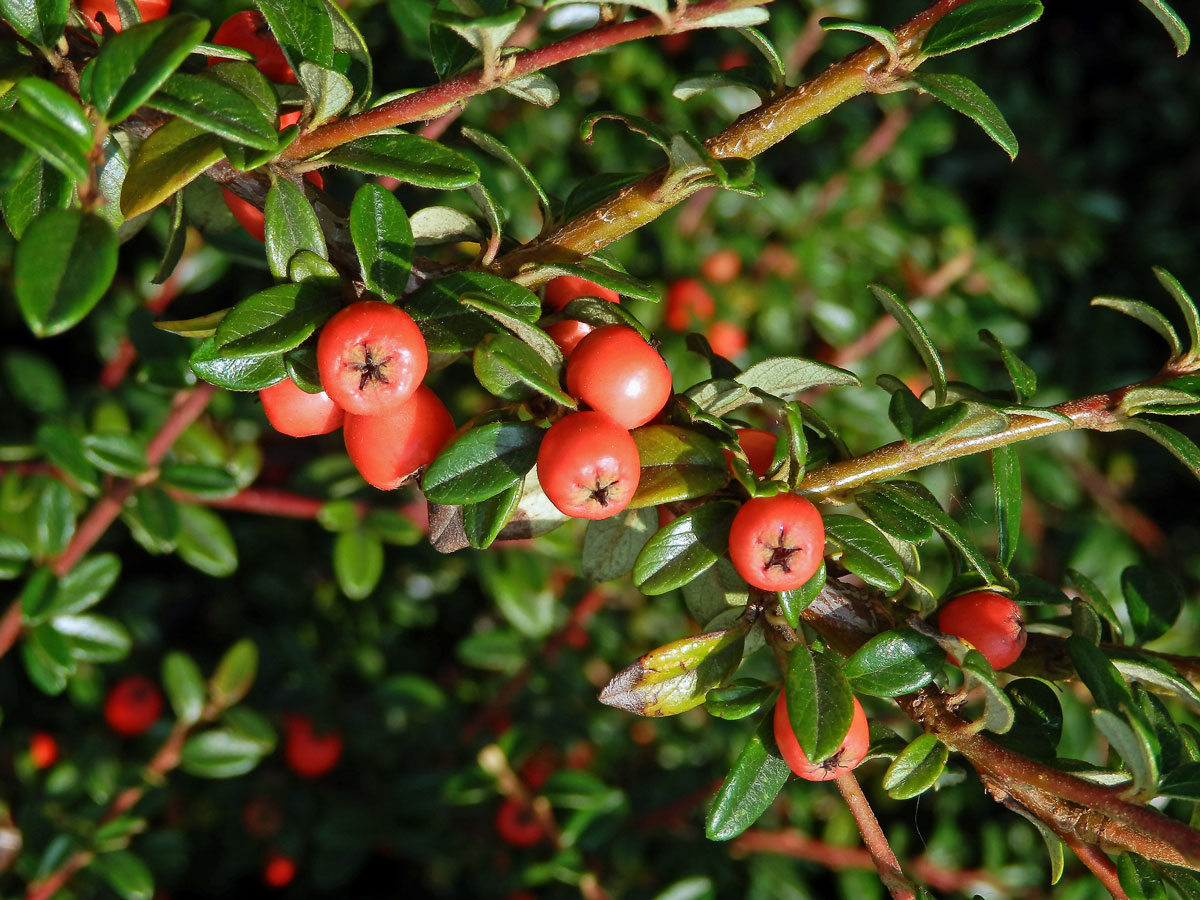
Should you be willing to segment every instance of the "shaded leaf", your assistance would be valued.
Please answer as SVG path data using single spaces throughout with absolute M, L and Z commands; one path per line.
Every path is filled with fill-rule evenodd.
M 741 661 L 745 637 L 744 628 L 734 628 L 681 639 L 650 652 L 615 675 L 599 694 L 601 703 L 643 716 L 664 716 L 678 714 L 703 703 L 708 691 L 728 679 Z

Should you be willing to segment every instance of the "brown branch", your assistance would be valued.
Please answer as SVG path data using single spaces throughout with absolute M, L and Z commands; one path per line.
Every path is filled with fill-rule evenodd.
M 284 151 L 282 159 L 293 161 L 306 158 L 378 131 L 429 118 L 442 113 L 447 107 L 560 63 L 606 49 L 618 44 L 665 33 L 690 30 L 689 26 L 717 13 L 765 4 L 771 0 L 708 0 L 690 6 L 675 17 L 671 28 L 665 28 L 661 20 L 651 15 L 627 22 L 595 27 L 546 46 L 514 55 L 503 60 L 501 77 L 486 77 L 482 70 L 470 72 L 327 125 L 303 135 Z
M 1098 849 L 1094 847 L 1075 840 L 1068 839 L 1064 841 L 1072 851 L 1093 873 L 1115 900 L 1130 900 L 1120 884 L 1116 868 L 1111 859 Z
M 912 885 L 905 876 L 871 806 L 852 771 L 846 771 L 836 779 L 837 786 L 855 820 L 874 865 L 881 879 L 895 900 L 915 900 L 915 892 Z

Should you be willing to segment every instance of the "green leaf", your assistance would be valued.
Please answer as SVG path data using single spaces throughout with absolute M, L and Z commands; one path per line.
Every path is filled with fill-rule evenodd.
M 815 574 L 803 585 L 796 589 L 778 592 L 779 604 L 786 620 L 792 628 L 799 628 L 800 615 L 817 597 L 825 586 L 827 575 L 825 563 L 823 557 Z
M 161 468 L 160 481 L 196 497 L 207 499 L 219 499 L 233 496 L 239 492 L 239 485 L 235 476 L 224 466 L 201 463 L 168 463 Z
M 705 710 L 711 715 L 728 720 L 739 720 L 754 714 L 778 697 L 778 688 L 774 685 L 754 679 L 738 679 L 725 686 L 711 690 L 706 697 Z
M 790 769 L 780 756 L 773 737 L 772 717 L 768 715 L 742 750 L 716 796 L 706 818 L 706 835 L 709 840 L 726 841 L 735 838 L 753 824 L 766 811 L 785 784 L 790 774 Z
M 121 558 L 112 553 L 102 553 L 83 558 L 67 573 L 61 578 L 53 604 L 46 610 L 45 617 L 79 613 L 93 606 L 105 597 L 117 582 L 121 569 Z
M 521 400 L 537 392 L 570 409 L 576 408 L 577 402 L 561 388 L 559 373 L 531 347 L 509 333 L 493 333 L 484 337 L 474 350 L 473 365 L 479 384 L 495 396 L 509 400 Z
M 633 572 L 633 581 L 646 595 L 661 594 L 684 585 L 713 565 L 727 551 L 729 527 L 738 508 L 736 503 L 724 501 L 710 502 L 672 522 L 653 536 L 638 555 Z
M 885 491 L 879 489 L 875 486 L 869 486 L 854 492 L 854 500 L 881 530 L 903 541 L 911 543 L 922 543 L 933 535 L 933 528 L 927 520 L 912 513 Z
M 1120 643 L 1123 639 L 1123 627 L 1111 604 L 1103 592 L 1089 579 L 1081 573 L 1069 568 L 1064 571 L 1067 581 L 1075 586 L 1082 596 L 1092 604 L 1109 625 L 1113 635 L 1113 639 Z
M 723 558 L 681 588 L 688 611 L 703 628 L 709 628 L 713 622 L 735 610 L 745 607 L 748 601 L 750 589 L 727 558 Z
M 242 639 L 234 644 L 226 653 L 219 663 L 209 685 L 209 691 L 215 704 L 222 709 L 227 709 L 238 703 L 250 690 L 257 674 L 259 653 L 256 645 L 251 639 Z
M 979 687 L 983 689 L 984 709 L 982 719 L 984 728 L 997 734 L 1004 734 L 1010 730 L 1015 720 L 1015 711 L 1009 697 L 997 683 L 995 671 L 980 651 L 972 649 L 967 652 L 960 665 L 969 687 Z
M 583 575 L 591 581 L 599 582 L 621 577 L 632 572 L 637 556 L 658 527 L 657 511 L 652 508 L 629 509 L 609 518 L 589 522 L 585 534 L 582 551 L 581 567 Z
M 207 688 L 199 668 L 193 659 L 185 653 L 176 651 L 168 654 L 163 662 L 162 681 L 166 695 L 177 719 L 181 723 L 189 725 L 198 722 L 202 715 L 207 699 Z
M 137 492 L 123 514 L 123 518 L 137 541 L 151 553 L 165 553 L 173 551 L 181 526 L 178 504 L 159 488 L 149 487 Z
M 821 29 L 828 31 L 848 31 L 860 33 L 879 43 L 888 55 L 890 67 L 895 68 L 900 62 L 900 50 L 898 42 L 894 34 L 887 28 L 846 20 L 831 20 L 822 18 Z
M 57 695 L 65 689 L 69 678 L 74 674 L 76 665 L 72 656 L 69 641 L 49 624 L 43 624 L 30 629 L 21 644 L 22 658 L 27 675 L 39 690 L 48 695 Z
M 1132 789 L 1135 796 L 1141 799 L 1150 799 L 1157 793 L 1158 779 L 1158 769 L 1154 751 L 1142 730 L 1108 709 L 1094 709 L 1091 714 L 1097 728 L 1107 739 L 1111 750 L 1118 754 L 1131 774 L 1133 782 Z
M 1022 487 L 1020 463 L 1014 446 L 1001 446 L 992 450 L 992 463 L 998 535 L 998 557 L 1005 566 L 1011 564 L 1016 551 L 1019 535 L 1022 501 Z
M 728 480 L 728 471 L 724 454 L 716 443 L 694 431 L 669 425 L 649 425 L 634 430 L 631 434 L 637 446 L 641 467 L 641 477 L 630 507 L 639 508 L 704 496 L 725 485 Z
M 137 856 L 126 850 L 117 850 L 96 856 L 88 865 L 88 869 L 96 873 L 120 896 L 126 900 L 151 900 L 154 894 L 154 882 L 152 873 L 144 862 Z
M 305 60 L 300 62 L 297 71 L 299 83 L 303 86 L 311 101 L 312 113 L 307 128 L 312 129 L 318 127 L 341 113 L 352 101 L 354 94 L 354 87 L 350 80 L 340 73 Z
M 1173 625 L 1181 612 L 1184 596 L 1180 585 L 1170 574 L 1159 569 L 1132 566 L 1125 569 L 1122 574 L 1122 587 L 1136 643 L 1147 643 L 1165 634 Z
M 1090 305 L 1112 309 L 1131 317 L 1150 328 L 1167 342 L 1170 349 L 1170 359 L 1181 358 L 1183 353 L 1178 334 L 1165 315 L 1153 307 L 1141 301 L 1111 296 L 1097 296 L 1092 299 Z
M 265 221 L 265 242 L 268 264 L 273 275 L 279 280 L 288 278 L 288 263 L 298 251 L 307 250 L 326 260 L 329 256 L 320 223 L 314 210 L 301 189 L 285 179 L 281 178 L 275 181 L 268 193 L 264 209 Z
M 150 282 L 157 285 L 164 284 L 174 271 L 182 257 L 186 244 L 188 232 L 183 205 L 184 197 L 183 192 L 179 192 L 171 199 L 171 219 L 165 249 L 159 266 Z
M 831 651 L 817 652 L 801 643 L 791 650 L 784 685 L 788 719 L 802 750 L 813 764 L 820 764 L 837 751 L 848 733 L 854 713 L 854 697 L 840 664 L 840 657 Z
M 71 491 L 59 481 L 49 480 L 43 482 L 32 508 L 35 545 L 38 557 L 47 558 L 56 556 L 64 550 L 75 532 L 76 520 Z
M 919 89 L 933 96 L 951 108 L 974 120 L 1013 160 L 1018 151 L 1017 138 L 993 101 L 971 80 L 964 76 L 918 72 L 910 76 L 911 82 Z
M 218 779 L 240 776 L 253 770 L 264 754 L 263 747 L 259 741 L 228 728 L 219 728 L 189 737 L 182 749 L 180 767 L 186 773 L 200 777 Z
M 880 375 L 877 380 L 880 385 L 893 390 L 888 412 L 889 418 L 906 441 L 912 445 L 937 438 L 945 438 L 960 427 L 968 418 L 970 411 L 966 403 L 956 402 L 930 409 L 902 382 L 887 375 Z
M 27 624 L 39 624 L 46 619 L 55 602 L 58 586 L 56 578 L 48 568 L 38 568 L 33 571 L 20 592 L 20 601 L 22 613 L 22 623 Z
M 473 429 L 460 436 L 430 464 L 422 480 L 422 490 L 431 502 L 447 505 L 458 505 L 486 500 L 520 481 L 534 465 L 544 431 L 530 423 L 496 422 Z
M 303 60 L 331 70 L 348 79 L 357 98 L 348 112 L 357 112 L 368 102 L 372 81 L 372 65 L 369 53 L 361 35 L 337 4 L 328 0 L 256 0 L 256 4 L 266 18 L 293 70 L 299 73 Z M 301 77 L 301 83 L 307 85 L 305 79 Z
M 127 657 L 132 647 L 132 639 L 125 627 L 115 620 L 97 615 L 59 615 L 53 621 L 51 626 L 68 640 L 72 658 L 80 662 L 105 663 L 117 662 Z
M 1004 688 L 1014 709 L 1014 724 L 1002 741 L 1012 741 L 1012 748 L 1029 755 L 1051 760 L 1057 756 L 1057 748 L 1063 731 L 1063 711 L 1055 689 L 1045 682 L 1034 678 L 1019 678 L 1008 683 Z
M 844 664 L 843 672 L 854 692 L 882 697 L 891 697 L 912 692 L 924 686 L 942 669 L 947 656 L 938 644 L 930 638 L 910 628 L 901 628 L 876 635 L 849 657 Z
M 345 531 L 339 534 L 334 544 L 333 555 L 334 574 L 339 587 L 346 596 L 354 601 L 364 599 L 373 592 L 383 574 L 384 554 L 381 540 L 372 530 L 363 528 Z
M 734 628 L 688 637 L 657 648 L 614 675 L 599 695 L 600 702 L 635 714 L 654 717 L 676 715 L 703 703 L 707 692 L 729 678 L 741 661 L 745 638 L 745 628 Z
M 1132 699 L 1127 686 L 1116 668 L 1101 650 L 1081 638 L 1072 636 L 1067 638 L 1067 648 L 1078 674 L 1091 693 L 1097 705 L 1103 709 L 1116 712 L 1133 707 Z
M 489 297 L 473 293 L 466 293 L 460 299 L 463 304 L 481 312 L 499 323 L 532 349 L 555 371 L 560 371 L 564 364 L 561 352 L 554 340 L 545 332 L 516 315 L 504 304 L 495 302 Z
M 20 99 L 20 105 L 0 115 L 0 130 L 39 154 L 74 181 L 84 181 L 88 175 L 87 156 L 92 146 L 92 128 L 77 101 L 69 94 L 51 82 L 38 78 L 28 77 L 18 82 L 16 92 Z
M 1117 649 L 1107 649 L 1105 652 L 1116 669 L 1127 682 L 1145 684 L 1162 691 L 1174 694 L 1196 711 L 1200 711 L 1200 693 L 1169 661 L 1131 650 Z
M 430 352 L 462 352 L 470 350 L 487 334 L 498 331 L 493 318 L 462 302 L 464 295 L 483 294 L 510 312 L 515 318 L 531 323 L 537 320 L 541 311 L 541 303 L 533 292 L 513 282 L 483 272 L 459 272 L 426 284 L 408 298 L 405 308 L 421 329 Z
M 531 284 L 541 284 L 559 275 L 571 275 L 583 278 L 614 291 L 620 295 L 649 302 L 659 302 L 662 298 L 658 289 L 617 269 L 599 262 L 594 261 L 589 263 L 556 263 L 540 264 L 531 270 Z
M 202 379 L 218 386 L 234 391 L 257 391 L 276 383 L 288 375 L 281 355 L 228 358 L 216 347 L 214 336 L 206 339 L 194 349 L 188 363 L 195 374 Z M 302 287 L 298 285 L 284 285 L 277 289 Z
M 226 314 L 217 328 L 212 343 L 216 356 L 229 361 L 259 357 L 271 357 L 299 346 L 339 309 L 338 301 L 327 289 L 309 284 L 284 284 L 251 295 L 240 302 Z M 199 351 L 193 352 L 193 365 Z
M 87 459 L 106 473 L 122 477 L 132 477 L 142 474 L 148 467 L 145 444 L 135 436 L 121 433 L 99 432 L 85 436 L 83 440 L 83 451 Z
M 941 56 L 1009 35 L 1035 22 L 1043 12 L 1042 3 L 1037 0 L 976 0 L 969 4 L 952 10 L 936 22 L 927 33 L 921 47 L 921 55 L 925 57 Z
M 410 276 L 414 243 L 412 229 L 403 207 L 391 192 L 377 184 L 365 184 L 357 190 L 352 203 L 349 222 L 352 240 L 358 257 L 362 277 L 366 288 L 389 302 L 404 294 Z
M 232 82 L 232 72 L 216 77 L 212 70 L 200 75 L 177 72 L 171 76 L 147 102 L 148 106 L 174 115 L 205 131 L 247 147 L 262 150 L 276 150 L 279 146 L 279 135 L 274 102 L 268 108 L 256 96 Z M 219 64 L 218 70 L 232 69 L 244 78 L 241 70 L 248 68 L 261 75 L 247 63 L 232 62 Z
M 991 347 L 999 354 L 1012 382 L 1018 403 L 1025 403 L 1036 393 L 1037 387 L 1036 373 L 989 330 L 983 329 L 979 331 L 979 338 Z
M 1128 896 L 1128 900 L 1167 900 L 1166 886 L 1156 866 L 1148 860 L 1131 852 L 1120 853 L 1117 859 L 1117 872 L 1120 885 Z
M 0 579 L 9 580 L 19 577 L 24 569 L 25 564 L 31 557 L 30 549 L 25 544 L 10 536 L 0 533 Z
M 477 549 L 486 549 L 495 541 L 505 526 L 515 513 L 522 497 L 522 483 L 518 482 L 500 493 L 489 499 L 463 507 L 463 529 L 471 546 Z
M 842 552 L 842 565 L 868 583 L 889 592 L 897 591 L 904 584 L 904 572 L 903 563 L 896 551 L 883 533 L 871 523 L 853 516 L 839 515 L 829 515 L 824 517 L 826 540 Z
M 43 48 L 52 48 L 63 34 L 69 11 L 69 0 L 0 0 L 0 14 L 20 36 Z
M 736 382 L 749 389 L 757 388 L 777 397 L 784 399 L 817 386 L 830 385 L 859 385 L 859 379 L 851 373 L 837 367 L 799 358 L 776 357 L 764 360 L 751 366 L 735 378 Z
M 932 734 L 922 734 L 912 741 L 894 758 L 883 776 L 882 785 L 892 799 L 903 800 L 914 798 L 932 787 L 944 770 L 948 757 L 948 748 Z
M 1160 782 L 1158 794 L 1162 796 L 1192 801 L 1200 800 L 1200 762 L 1186 762 L 1165 775 Z
M 15 251 L 13 265 L 15 294 L 22 313 L 31 330 L 39 337 L 54 336 L 74 326 L 88 314 L 108 289 L 116 270 L 117 256 L 117 238 L 111 226 L 97 215 L 74 209 L 49 211 L 37 218 L 26 230 Z
M 928 522 L 950 544 L 957 549 L 967 563 L 986 581 L 991 582 L 992 576 L 988 563 L 971 541 L 964 529 L 947 514 L 943 510 L 923 487 L 913 482 L 895 482 L 879 485 L 878 489 L 910 513 Z
M 545 220 L 551 219 L 551 204 L 548 196 L 538 180 L 511 150 L 492 135 L 464 126 L 461 130 L 462 136 L 490 155 L 513 168 L 529 188 L 536 192 Z
M 108 123 L 117 125 L 143 105 L 180 65 L 207 33 L 208 22 L 189 15 L 179 14 L 144 23 L 122 31 L 104 42 L 97 57 L 90 63 L 82 81 L 81 91 Z
M 1135 418 L 1124 421 L 1123 428 L 1144 434 L 1164 447 L 1189 469 L 1195 477 L 1200 478 L 1200 448 L 1189 438 L 1174 428 L 1152 420 Z
M 157 129 L 141 144 L 128 169 L 121 191 L 121 212 L 128 219 L 149 211 L 187 185 L 224 156 L 221 139 L 215 135 L 181 119 L 173 119 Z
M 74 197 L 74 186 L 64 174 L 40 159 L 35 159 L 4 193 L 3 200 L 5 222 L 15 238 L 20 239 L 31 223 L 39 216 L 52 209 L 68 207 Z
M 236 570 L 238 561 L 236 545 L 231 534 L 221 518 L 215 513 L 205 508 L 182 503 L 179 508 L 181 526 L 177 541 L 177 550 L 180 556 L 187 564 L 212 577 L 226 577 Z
M 920 356 L 930 376 L 935 398 L 935 406 L 939 407 L 945 404 L 947 397 L 946 373 L 938 353 L 923 326 L 906 303 L 896 294 L 882 285 L 872 284 L 870 288 L 885 310 L 894 317 Z
M 1165 29 L 1175 45 L 1177 56 L 1182 56 L 1187 52 L 1190 46 L 1190 32 L 1183 20 L 1164 0 L 1139 0 L 1154 16 Z
M 417 186 L 447 190 L 461 189 L 478 181 L 480 175 L 478 167 L 471 159 L 434 141 L 411 134 L 399 133 L 364 137 L 336 148 L 322 158 L 324 163 L 377 175 L 386 175 Z

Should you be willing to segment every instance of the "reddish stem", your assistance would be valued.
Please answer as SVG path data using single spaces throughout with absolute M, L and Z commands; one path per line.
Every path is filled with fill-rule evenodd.
M 906 878 L 870 804 L 852 772 L 848 771 L 836 778 L 836 784 L 852 814 L 866 845 L 869 854 L 881 879 L 895 900 L 915 900 L 915 893 L 910 882 Z
M 210 499 L 192 497 L 182 492 L 171 491 L 171 495 L 187 502 L 193 502 L 213 507 L 257 514 L 303 519 L 315 519 L 327 501 L 279 490 L 262 488 L 248 488 L 231 497 Z M 365 515 L 369 508 L 366 504 L 358 503 L 355 509 L 360 516 Z
M 1115 900 L 1130 900 L 1121 886 L 1115 865 L 1109 857 L 1096 847 L 1075 840 L 1067 837 L 1064 842 L 1098 879 L 1109 892 Z

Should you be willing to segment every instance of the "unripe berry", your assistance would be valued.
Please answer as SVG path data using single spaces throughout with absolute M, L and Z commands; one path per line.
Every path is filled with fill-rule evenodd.
M 49 768 L 58 760 L 59 750 L 56 739 L 50 734 L 46 732 L 36 732 L 31 736 L 29 752 L 32 765 L 39 770 Z
M 547 432 L 539 449 L 537 467 L 539 482 L 548 499 L 562 512 L 569 516 L 591 519 L 603 519 L 617 514 L 629 505 L 640 479 L 640 461 L 636 445 L 628 431 L 608 416 L 598 412 L 577 412 L 560 419 Z
M 796 494 L 782 493 L 769 497 L 756 497 L 746 501 L 734 517 L 729 534 L 729 554 L 736 571 L 751 585 L 770 591 L 793 590 L 805 584 L 818 570 L 822 561 L 825 539 L 824 525 L 819 512 L 809 500 Z
M 248 51 L 254 55 L 256 67 L 271 81 L 293 84 L 297 83 L 296 75 L 287 61 L 279 44 L 271 32 L 264 15 L 256 11 L 243 11 L 233 15 L 218 28 L 212 39 L 212 43 Z
M 865 757 L 870 745 L 869 726 L 863 709 L 856 697 L 853 701 L 854 710 L 849 730 L 840 747 L 823 762 L 814 765 L 803 751 L 788 719 L 785 696 L 781 691 L 775 708 L 773 721 L 775 738 L 782 757 L 796 775 L 803 779 L 811 781 L 828 781 L 855 768 Z
M 631 429 L 649 422 L 664 406 L 671 393 L 671 374 L 661 356 L 633 328 L 615 324 L 601 327 L 584 337 L 575 348 L 566 366 L 566 379 L 569 392 L 597 411 L 609 415 L 624 428 Z
M 332 770 L 339 760 L 343 749 L 343 739 L 336 730 L 318 734 L 311 719 L 303 714 L 292 713 L 285 716 L 285 760 L 292 771 L 305 778 L 317 778 Z
M 300 437 L 329 433 L 342 426 L 345 414 L 343 410 L 332 401 L 324 391 L 314 394 L 307 393 L 288 377 L 260 391 L 259 395 L 267 419 L 276 430 L 289 436 Z
M 124 736 L 136 736 L 144 733 L 152 727 L 162 713 L 164 705 L 162 693 L 154 682 L 142 675 L 131 675 L 117 682 L 110 691 L 106 699 L 103 710 L 106 721 L 113 730 Z
M 381 490 L 391 490 L 398 487 L 419 469 L 431 462 L 455 433 L 455 425 L 445 406 L 432 390 L 421 384 L 407 402 L 385 415 L 369 416 L 345 415 L 343 430 L 348 455 L 358 471 L 369 484 Z
M 397 411 L 413 395 L 426 373 L 428 357 L 425 341 L 417 325 L 403 309 L 381 301 L 366 300 L 356 302 L 339 311 L 321 329 L 317 345 L 317 362 L 322 384 L 329 396 L 349 414 L 375 416 Z
M 991 591 L 975 591 L 956 597 L 944 605 L 938 613 L 937 626 L 944 633 L 958 637 L 981 652 L 995 670 L 1005 669 L 1019 658 L 1027 643 L 1027 635 L 1019 605 L 1003 594 Z

